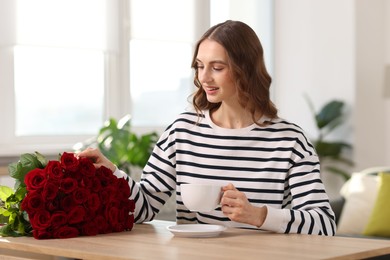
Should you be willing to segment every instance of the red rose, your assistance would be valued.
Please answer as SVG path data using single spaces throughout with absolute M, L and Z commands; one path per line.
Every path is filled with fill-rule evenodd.
M 50 179 L 60 180 L 64 177 L 64 173 L 62 167 L 61 169 L 61 165 L 59 161 L 55 161 L 51 160 L 52 161 L 49 161 L 45 169 Z
M 61 205 L 60 204 L 61 201 L 60 200 L 57 196 L 54 200 L 48 201 L 47 201 L 46 205 L 46 209 L 50 212 L 54 212 L 60 210 Z
M 119 232 L 124 231 L 124 224 L 122 223 L 117 223 L 113 225 L 113 232 Z
M 63 193 L 70 193 L 74 191 L 75 191 L 78 186 L 78 184 L 76 180 L 72 178 L 68 177 L 66 178 L 64 178 L 61 182 L 61 190 L 65 192 Z
M 101 188 L 101 184 L 99 178 L 95 176 L 91 177 L 87 177 L 85 175 L 82 182 L 83 184 L 83 186 L 90 190 L 92 192 L 99 192 Z
M 95 221 L 94 221 L 96 225 L 96 226 L 101 234 L 108 233 L 110 229 L 109 230 L 109 226 L 106 220 L 103 216 L 99 215 L 97 217 L 96 215 Z
M 84 221 L 87 222 L 94 220 L 98 214 L 98 211 L 95 211 L 89 210 L 86 208 L 85 207 L 86 211 L 86 214 L 84 218 Z
M 134 200 L 130 200 L 131 189 L 126 179 L 116 177 L 111 170 L 102 166 L 97 170 L 88 158 L 78 158 L 72 153 L 63 153 L 60 161 L 50 161 L 44 169 L 35 169 L 26 174 L 25 182 L 28 192 L 21 204 L 21 209 L 28 213 L 33 232 L 33 236 L 38 239 L 55 238 L 68 238 L 83 235 L 91 236 L 101 233 L 119 232 L 125 230 L 131 230 L 134 224 L 134 215 L 135 205 Z
M 46 230 L 35 230 L 34 228 L 33 233 L 34 238 L 39 239 L 50 239 L 52 236 L 51 232 L 50 232 Z
M 106 209 L 105 216 L 106 218 L 109 223 L 113 226 L 115 226 L 119 221 L 119 216 L 120 212 L 118 208 L 116 207 L 109 207 Z
M 86 223 L 81 227 L 82 233 L 83 235 L 90 236 L 94 236 L 98 234 L 99 232 L 99 230 L 97 224 L 93 221 L 91 221 Z
M 68 171 L 73 172 L 77 170 L 79 165 L 79 160 L 75 157 L 74 153 L 70 153 L 64 152 L 61 157 L 61 164 L 64 169 Z
M 21 207 L 22 207 L 22 210 L 24 210 L 29 214 L 34 214 L 36 211 L 41 210 L 45 207 L 45 202 L 41 194 L 42 193 L 40 193 L 36 191 L 32 191 L 34 192 L 29 192 L 23 200 Z
M 67 222 L 67 214 L 63 211 L 56 211 L 58 212 L 54 212 L 51 217 L 51 225 L 53 228 L 61 226 L 66 224 Z
M 135 208 L 135 204 L 134 200 L 123 200 L 121 204 L 122 208 L 123 208 L 129 211 L 130 212 L 134 212 Z
M 57 183 L 51 182 L 46 182 L 46 183 L 43 190 L 42 195 L 47 200 L 53 200 L 56 196 L 58 192 L 59 188 L 59 185 Z
M 92 188 L 91 186 L 92 191 L 97 192 L 99 192 L 101 189 L 102 188 L 100 180 L 96 177 L 95 176 L 92 180 Z
M 86 214 L 86 212 L 84 208 L 80 206 L 75 206 L 77 207 L 72 208 L 68 214 L 67 216 L 69 225 L 70 224 L 75 224 L 79 223 L 83 221 Z
M 22 200 L 21 204 L 20 208 L 21 206 L 21 210 L 28 211 L 29 211 L 29 204 L 28 206 L 29 202 L 29 197 L 26 195 L 24 199 Z
M 53 237 L 56 238 L 71 238 L 76 237 L 80 234 L 79 233 L 78 229 L 74 227 L 64 226 L 63 226 L 53 232 Z
M 74 199 L 72 195 L 67 195 L 61 199 L 60 204 L 61 209 L 65 211 L 65 212 L 69 212 L 71 209 L 77 205 L 74 200 Z
M 129 198 L 131 193 L 129 183 L 123 178 L 119 178 L 117 182 L 118 188 L 118 192 L 121 200 L 124 200 Z
M 112 171 L 109 169 L 103 166 L 99 167 L 101 168 L 96 169 L 96 174 L 99 178 L 103 187 L 106 186 L 110 185 L 111 183 L 117 179 L 117 177 L 113 175 Z
M 45 210 L 40 210 L 36 211 L 33 217 L 33 219 L 30 219 L 31 224 L 34 229 L 39 230 L 45 229 L 50 226 L 50 221 L 51 217 L 49 212 Z
M 87 177 L 91 177 L 95 175 L 96 169 L 92 162 L 92 161 L 85 157 L 79 159 L 79 170 L 81 174 L 87 176 Z
M 127 230 L 131 230 L 133 228 L 134 222 L 134 216 L 132 213 L 130 216 L 129 214 L 126 218 L 125 225 L 125 229 Z
M 25 177 L 24 181 L 27 187 L 27 190 L 31 191 L 32 190 L 42 189 L 46 181 L 46 173 L 44 169 L 36 168 L 27 173 Z
M 77 188 L 73 193 L 73 197 L 75 202 L 78 204 L 80 204 L 84 202 L 88 199 L 90 193 L 88 189 L 84 188 Z
M 87 210 L 93 211 L 93 212 L 98 210 L 100 208 L 101 204 L 101 202 L 98 195 L 95 193 L 90 194 L 90 195 L 85 203 Z
M 118 198 L 116 196 L 117 189 L 115 187 L 111 186 L 107 186 L 107 187 L 101 189 L 99 193 L 100 200 L 101 200 L 103 204 L 107 204 L 111 201 L 114 200 L 118 200 Z

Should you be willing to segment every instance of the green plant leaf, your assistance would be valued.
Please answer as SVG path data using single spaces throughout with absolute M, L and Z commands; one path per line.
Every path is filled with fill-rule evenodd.
M 37 167 L 42 168 L 43 168 L 47 165 L 48 161 L 47 160 L 43 155 L 36 151 L 35 153 L 37 161 L 39 162 L 39 166 Z
M 89 142 L 89 145 L 94 145 L 112 162 L 118 166 L 118 168 L 125 169 L 130 175 L 130 166 L 134 166 L 143 168 L 147 162 L 158 137 L 157 133 L 153 132 L 142 135 L 138 135 L 131 131 L 131 115 L 126 115 L 118 121 L 113 118 L 111 118 L 105 122 L 103 127 L 99 129 L 97 137 L 94 140 L 95 144 Z M 82 147 L 86 147 L 83 143 Z
M 10 164 L 8 168 L 10 176 L 20 181 L 22 186 L 24 183 L 24 178 L 27 173 L 32 170 L 36 168 L 43 168 L 43 167 L 42 163 L 38 160 L 36 155 L 34 154 L 33 154 L 26 153 L 21 155 L 19 160 L 16 164 L 14 163 Z
M 27 193 L 27 189 L 24 185 L 24 187 L 20 187 L 20 188 L 16 190 L 14 194 L 18 201 L 22 201 L 25 197 Z
M 117 125 L 118 129 L 123 129 L 127 131 L 130 131 L 131 127 L 131 115 L 127 115 L 123 117 L 118 121 Z
M 336 142 L 329 142 L 319 141 L 315 143 L 315 148 L 319 157 L 331 157 L 335 158 L 339 157 L 342 151 L 342 150 L 345 146 L 345 144 L 344 143 Z
M 333 100 L 324 105 L 317 115 L 316 114 L 316 119 L 317 127 L 320 129 L 328 125 L 342 116 L 342 109 L 344 105 L 344 102 L 336 100 Z
M 1 213 L 2 209 L 0 207 L 0 224 L 4 224 L 8 223 L 8 218 L 9 220 L 8 216 L 6 216 Z
M 6 186 L 0 186 L 0 200 L 2 201 L 6 201 L 10 195 L 14 194 L 14 193 L 13 189 L 10 188 Z

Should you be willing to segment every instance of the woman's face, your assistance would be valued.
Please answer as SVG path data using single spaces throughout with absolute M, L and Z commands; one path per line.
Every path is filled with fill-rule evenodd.
M 207 96 L 207 100 L 212 103 L 217 103 L 222 102 L 226 103 L 237 102 L 237 89 L 234 82 L 231 70 L 228 63 L 228 57 L 224 47 L 215 41 L 207 39 L 200 44 L 196 59 L 198 71 L 198 79 L 202 86 Z

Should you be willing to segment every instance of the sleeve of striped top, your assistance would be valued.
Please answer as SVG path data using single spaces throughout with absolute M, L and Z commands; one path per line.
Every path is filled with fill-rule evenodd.
M 289 194 L 284 194 L 289 205 L 284 205 L 280 210 L 267 205 L 268 213 L 267 218 L 261 228 L 267 230 L 282 233 L 297 233 L 306 234 L 329 235 L 334 235 L 336 230 L 335 217 L 323 184 L 319 176 L 319 167 L 318 158 L 315 154 L 311 156 L 307 156 L 296 162 L 294 166 L 290 169 L 288 180 L 289 189 Z
M 157 144 L 154 148 L 152 154 L 143 170 L 141 181 L 137 183 L 133 179 L 129 178 L 129 183 L 131 190 L 131 194 L 130 199 L 134 199 L 136 205 L 134 214 L 136 223 L 140 223 L 153 220 L 165 203 L 176 189 L 176 181 L 174 163 L 170 154 L 170 149 L 171 145 L 167 144 L 164 148 Z M 118 177 L 122 177 L 127 178 L 127 174 L 122 171 L 117 169 L 114 174 Z M 164 142 L 169 134 L 167 130 L 160 138 L 159 144 Z M 173 148 L 172 153 L 174 154 Z

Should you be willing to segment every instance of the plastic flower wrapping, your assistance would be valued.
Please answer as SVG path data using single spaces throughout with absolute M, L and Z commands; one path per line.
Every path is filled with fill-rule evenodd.
M 131 191 L 127 180 L 123 178 L 118 178 L 107 168 L 103 166 L 96 169 L 91 161 L 86 158 L 78 158 L 72 153 L 65 152 L 59 156 L 59 160 L 48 160 L 38 152 L 34 154 L 23 154 L 18 162 L 9 165 L 8 169 L 11 177 L 15 178 L 15 185 L 14 189 L 4 186 L 0 186 L 0 236 L 32 236 L 37 239 L 64 238 L 70 238 L 80 236 L 92 236 L 106 233 L 128 231 L 132 229 L 134 222 L 134 201 L 129 199 Z

